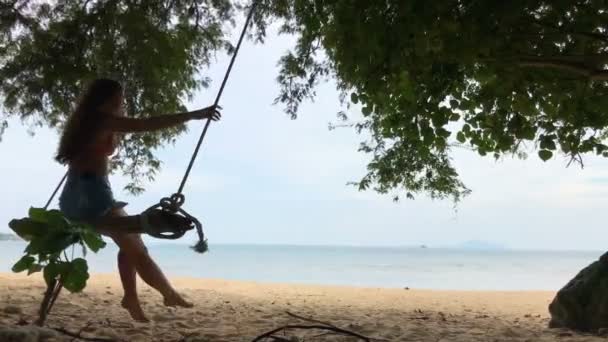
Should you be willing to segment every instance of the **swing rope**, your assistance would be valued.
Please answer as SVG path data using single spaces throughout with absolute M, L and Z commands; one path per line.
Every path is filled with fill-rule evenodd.
M 201 253 L 207 250 L 207 244 L 200 221 L 180 207 L 185 203 L 185 197 L 183 193 L 184 188 L 205 136 L 211 123 L 211 119 L 207 119 L 204 127 L 180 184 L 178 191 L 169 197 L 162 198 L 158 203 L 144 211 L 140 216 L 144 232 L 154 237 L 164 239 L 176 239 L 181 237 L 193 226 L 183 227 L 171 227 L 171 229 L 160 230 L 151 227 L 148 221 L 148 214 L 154 210 L 160 210 L 172 214 L 180 213 L 195 226 L 199 237 L 199 242 L 192 248 Z M 213 107 L 218 105 L 224 90 L 248 28 L 255 12 L 258 1 L 254 0 L 251 6 L 228 67 L 215 100 Z M 66 172 L 47 202 L 44 208 L 46 210 L 49 206 L 65 181 L 67 177 L 68 173 Z
M 199 240 L 192 248 L 199 253 L 203 253 L 208 250 L 207 241 L 204 234 L 202 225 L 199 220 L 181 208 L 185 201 L 185 197 L 183 193 L 184 188 L 201 146 L 210 125 L 212 119 L 208 118 L 206 122 L 181 182 L 177 192 L 168 197 L 162 198 L 159 203 L 151 207 L 142 213 L 142 225 L 147 234 L 160 239 L 176 239 L 182 237 L 186 231 L 192 229 L 191 225 L 184 227 L 172 227 L 172 229 L 163 231 L 155 229 L 149 226 L 147 214 L 157 209 L 173 214 L 179 213 L 195 226 Z M 226 85 L 247 30 L 255 12 L 257 4 L 257 0 L 253 1 L 233 54 L 214 103 L 214 107 L 218 105 Z
M 256 8 L 258 1 L 254 0 L 252 4 L 233 54 L 227 70 L 224 76 L 222 83 L 215 99 L 214 106 L 218 105 L 231 72 L 243 40 Z M 178 190 L 176 194 L 182 194 L 182 192 L 188 179 L 190 172 L 197 157 L 200 148 L 211 122 L 211 119 L 207 119 L 204 127 L 187 168 L 184 175 Z
M 66 172 L 58 184 L 48 200 L 43 208 L 45 210 L 47 210 L 56 195 L 67 178 L 68 174 L 68 172 Z

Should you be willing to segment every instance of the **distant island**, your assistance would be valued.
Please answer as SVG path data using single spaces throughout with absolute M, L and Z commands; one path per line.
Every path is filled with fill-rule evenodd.
M 470 240 L 456 245 L 457 248 L 475 250 L 506 250 L 507 246 L 503 245 L 503 244 L 485 241 L 477 240 Z
M 20 241 L 21 239 L 17 236 L 13 234 L 1 233 L 0 231 L 0 241 Z

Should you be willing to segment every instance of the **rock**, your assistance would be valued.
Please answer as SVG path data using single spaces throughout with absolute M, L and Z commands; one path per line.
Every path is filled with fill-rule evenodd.
M 175 319 L 173 315 L 169 314 L 157 313 L 159 314 L 157 314 L 153 316 L 153 320 L 157 322 L 166 322 L 171 321 Z
M 569 282 L 559 291 L 549 306 L 549 311 L 551 315 L 551 319 L 549 323 L 549 328 L 565 328 L 583 332 L 596 333 L 603 328 L 608 328 L 608 253 L 604 253 L 599 259 L 582 270 Z
M 7 306 L 3 308 L 3 312 L 7 314 L 22 314 L 22 310 L 20 307 L 13 305 L 7 305 Z
M 187 336 L 189 337 L 185 337 L 181 340 L 184 342 L 203 342 L 210 341 L 205 338 L 198 336 Z
M 35 342 L 44 341 L 48 339 L 57 337 L 57 333 L 52 330 L 35 326 L 18 326 L 16 327 L 0 326 L 0 341 L 7 342 Z

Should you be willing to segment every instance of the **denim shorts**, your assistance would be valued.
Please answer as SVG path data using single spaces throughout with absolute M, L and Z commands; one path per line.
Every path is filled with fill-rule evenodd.
M 125 207 L 128 203 L 115 201 L 107 175 L 100 175 L 92 173 L 84 173 L 69 169 L 67 180 L 59 199 L 59 206 L 61 211 L 68 219 L 78 221 L 89 222 L 100 218 L 109 213 L 112 209 Z

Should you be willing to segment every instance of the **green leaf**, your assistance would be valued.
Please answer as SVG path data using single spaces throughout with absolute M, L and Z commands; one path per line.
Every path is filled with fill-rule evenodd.
M 9 226 L 18 236 L 27 241 L 29 241 L 36 237 L 43 235 L 48 231 L 48 227 L 46 224 L 34 221 L 29 218 L 25 218 L 21 219 L 14 219 L 9 222 Z
M 56 279 L 60 276 L 65 276 L 69 270 L 69 264 L 65 262 L 55 261 L 46 265 L 43 270 L 43 276 L 47 284 L 50 285 L 52 281 Z
M 442 127 L 438 128 L 435 131 L 437 135 L 444 138 L 448 138 L 451 134 L 451 132 L 450 131 L 445 129 Z
M 70 226 L 70 223 L 59 210 L 47 210 L 39 208 L 30 208 L 29 212 L 29 216 L 33 221 L 48 224 L 49 228 L 56 230 L 68 230 Z
M 547 150 L 540 150 L 538 153 L 539 157 L 544 161 L 546 161 L 552 158 L 553 154 L 551 151 Z
M 369 105 L 362 107 L 362 111 L 363 115 L 368 116 L 372 113 L 372 109 Z
M 52 254 L 56 253 L 61 252 L 74 243 L 78 242 L 78 236 L 74 234 L 70 233 L 53 233 L 40 237 L 34 238 L 26 248 L 25 251 L 30 254 Z
M 425 143 L 426 143 L 430 145 L 434 140 L 435 136 L 434 134 L 435 134 L 432 128 L 427 126 L 427 127 L 422 128 L 421 131 Z
M 465 143 L 466 142 L 466 138 L 463 132 L 458 132 L 456 137 L 457 141 L 461 143 Z
M 29 218 L 37 222 L 46 223 L 48 223 L 48 219 L 47 212 L 45 209 L 32 207 L 29 210 Z
M 413 89 L 409 88 L 407 89 L 403 89 L 403 93 L 402 94 L 407 101 L 410 102 L 415 102 L 416 98 L 416 94 L 415 94 Z
M 357 94 L 353 92 L 352 94 L 351 92 L 351 102 L 355 104 L 357 104 L 359 102 L 359 98 Z
M 440 127 L 447 123 L 447 117 L 443 111 L 436 111 L 431 118 L 431 120 L 432 124 L 436 127 Z
M 545 143 L 545 149 L 551 150 L 553 151 L 557 149 L 556 143 L 552 140 L 547 140 Z
M 35 258 L 29 255 L 24 255 L 18 262 L 13 265 L 12 270 L 13 272 L 18 273 L 22 272 L 29 269 L 34 263 L 35 262 Z
M 607 146 L 603 144 L 597 144 L 595 147 L 597 156 L 598 155 L 602 155 L 603 152 L 607 150 L 608 150 L 608 146 Z
M 552 137 L 553 136 L 541 136 L 540 141 L 540 148 L 544 150 L 552 150 L 552 151 L 557 149 L 555 142 Z
M 77 258 L 69 263 L 69 270 L 63 279 L 63 286 L 69 291 L 73 293 L 82 291 L 86 287 L 86 283 L 89 277 L 88 270 L 88 266 L 86 260 L 81 258 Z
M 106 246 L 106 244 L 103 240 L 100 234 L 97 233 L 89 229 L 85 229 L 81 234 L 81 237 L 84 242 L 88 248 L 92 250 L 95 253 L 99 252 L 98 251 Z
M 536 129 L 533 127 L 526 127 L 522 132 L 522 138 L 525 139 L 530 140 L 534 140 L 536 135 Z
M 43 270 L 43 266 L 39 264 L 35 263 L 28 268 L 28 275 L 30 275 L 34 273 L 41 272 L 39 271 Z

